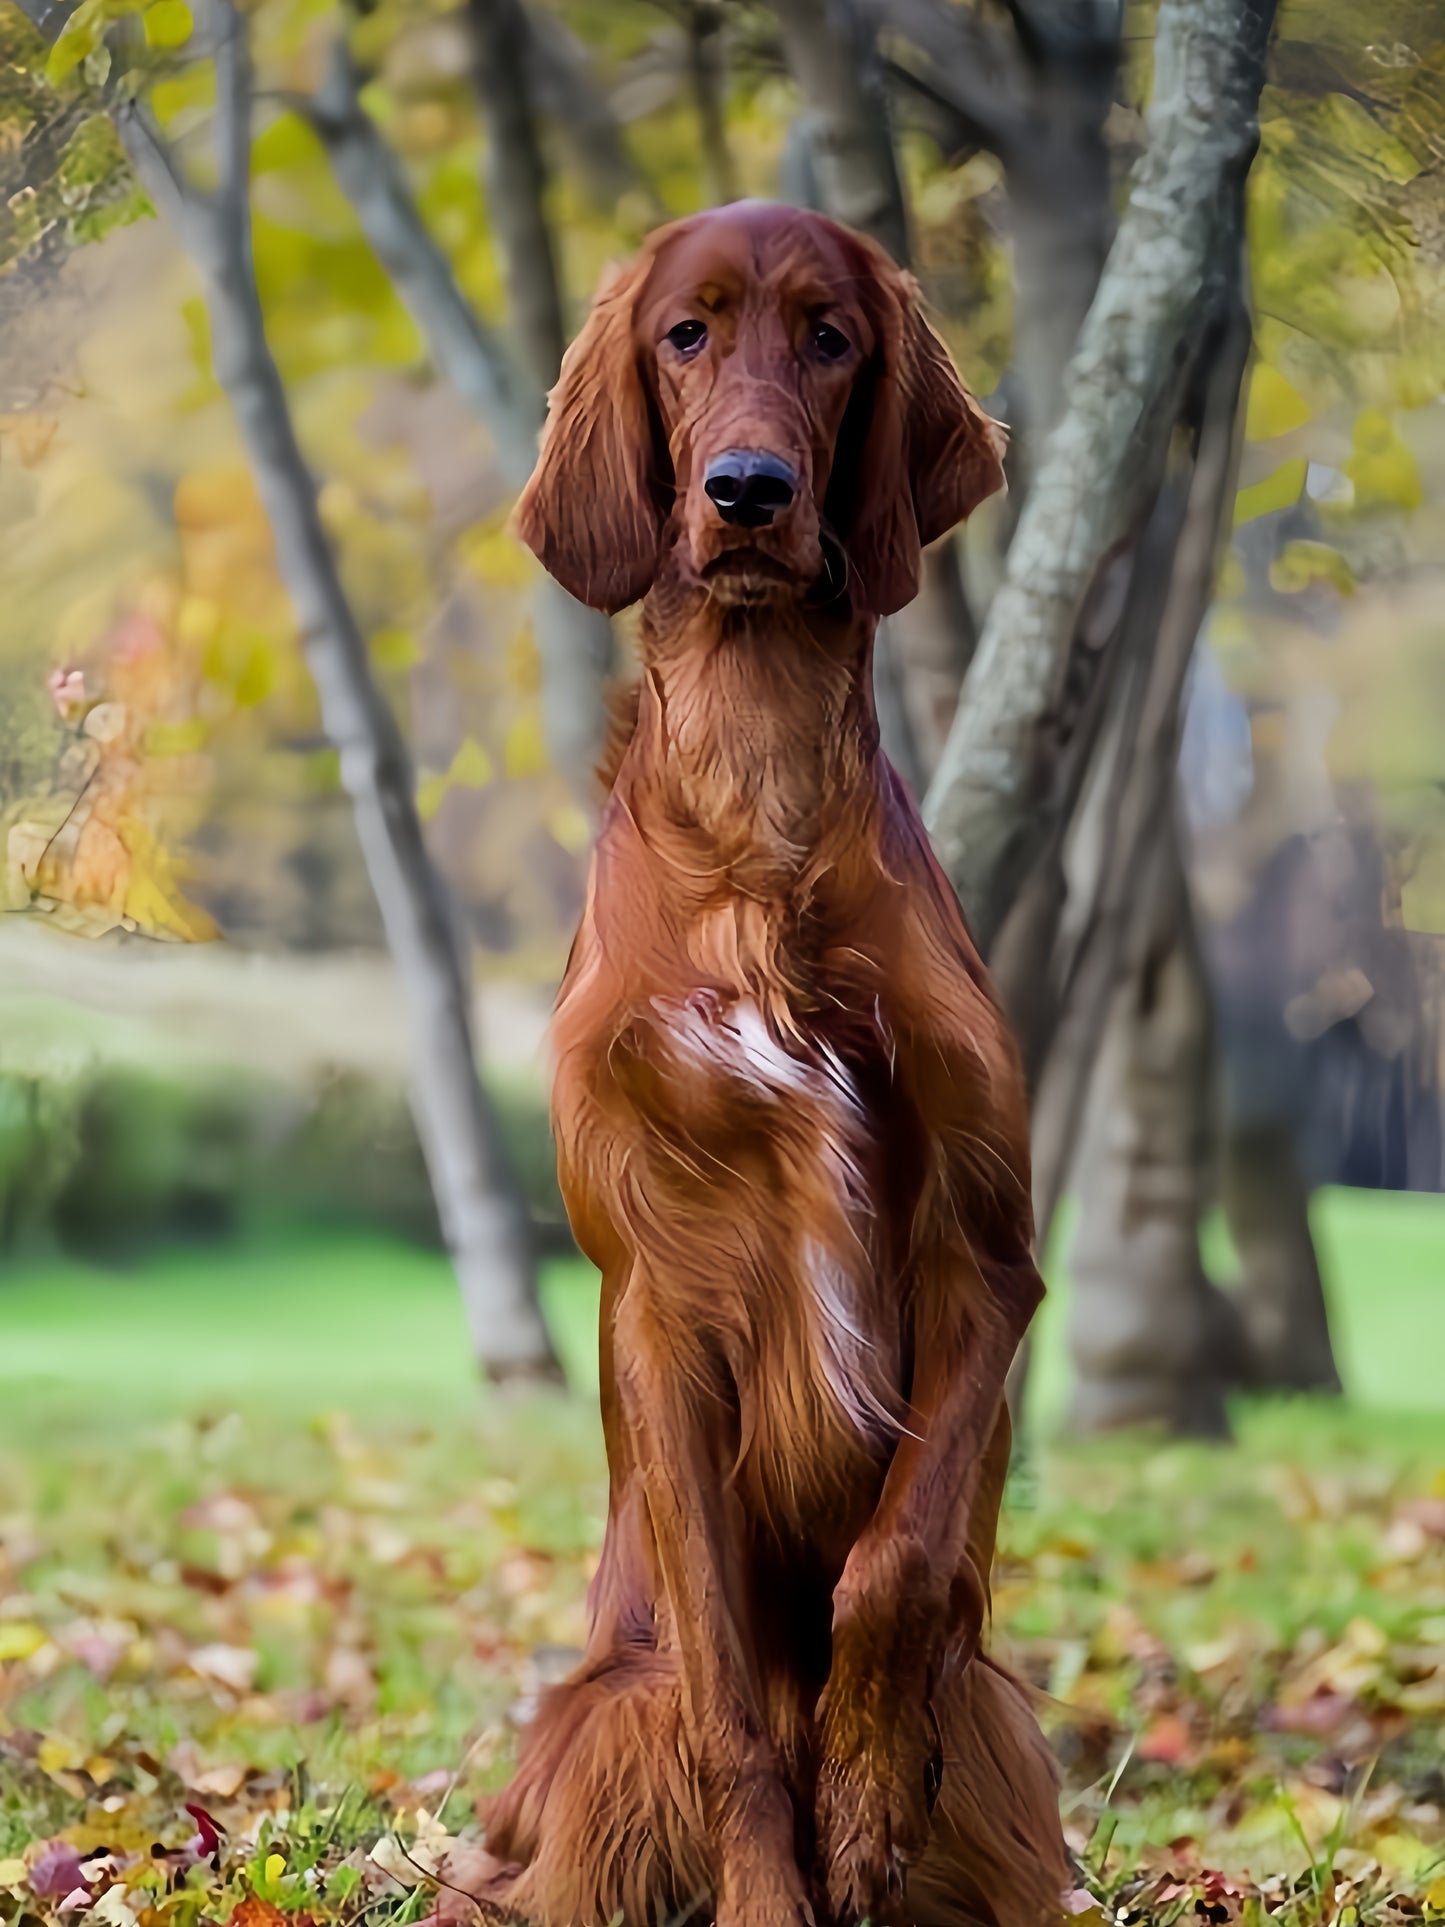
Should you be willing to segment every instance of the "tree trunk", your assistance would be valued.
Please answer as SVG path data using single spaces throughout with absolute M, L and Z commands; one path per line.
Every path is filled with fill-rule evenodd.
M 1220 1436 L 1228 1432 L 1226 1392 L 1241 1376 L 1242 1348 L 1235 1310 L 1203 1272 L 1198 1233 L 1207 1195 L 1211 1047 L 1208 997 L 1175 832 L 1168 824 L 1158 834 L 1139 913 L 1139 939 L 1128 975 L 1117 989 L 1092 1090 L 1091 1122 L 1077 1170 L 1081 1217 L 1070 1260 L 1073 1298 L 1068 1329 L 1075 1382 L 1070 1421 L 1073 1430 L 1090 1433 L 1125 1425 L 1158 1423 L 1177 1433 Z
M 893 645 L 902 697 L 925 784 L 935 767 L 951 725 L 963 679 L 977 641 L 977 631 L 964 588 L 956 539 L 948 537 L 925 551 L 918 597 L 893 623 Z
M 456 1267 L 477 1356 L 497 1376 L 553 1372 L 552 1353 L 535 1301 L 535 1270 L 526 1213 L 503 1151 L 499 1127 L 478 1078 L 471 1037 L 469 985 L 460 961 L 457 929 L 423 841 L 404 739 L 371 676 L 366 644 L 345 594 L 319 515 L 316 486 L 298 446 L 281 377 L 268 347 L 254 273 L 249 203 L 251 79 L 245 20 L 229 0 L 213 0 L 216 26 L 218 189 L 205 197 L 185 184 L 169 151 L 134 101 L 117 105 L 117 124 L 137 172 L 158 206 L 169 211 L 204 281 L 217 375 L 230 400 L 273 531 L 280 570 L 297 615 L 327 734 L 340 753 L 341 772 L 406 1002 L 413 1047 L 413 1102 L 442 1225 Z
M 1309 1195 L 1289 1125 L 1283 1120 L 1227 1124 L 1222 1157 L 1221 1196 L 1242 1270 L 1237 1297 L 1248 1345 L 1248 1378 L 1257 1387 L 1278 1390 L 1339 1392 L 1341 1385 L 1332 1347 L 1324 1289 L 1309 1222 Z
M 485 120 L 488 215 L 501 258 L 514 337 L 541 395 L 545 394 L 555 380 L 568 339 L 552 237 L 545 210 L 547 175 L 533 109 L 530 81 L 530 26 L 520 0 L 468 0 L 468 13 L 476 56 L 474 71 Z
M 365 234 L 429 346 L 435 364 L 491 432 L 503 475 L 519 489 L 534 467 L 544 391 L 556 374 L 556 365 L 539 380 L 540 360 L 528 378 L 519 377 L 504 347 L 464 298 L 445 255 L 425 230 L 393 154 L 359 100 L 357 75 L 345 39 L 337 38 L 325 82 L 309 105 L 310 118 L 326 147 L 339 185 L 352 205 Z M 580 795 L 590 799 L 589 778 L 606 734 L 605 687 L 616 661 L 609 619 L 576 601 L 548 579 L 539 585 L 534 610 L 537 645 L 543 666 L 542 715 L 547 748 L 555 766 L 574 780 Z
M 1103 561 L 1127 535 L 1157 478 L 1191 348 L 1222 297 L 1219 277 L 1236 273 L 1243 184 L 1258 141 L 1257 109 L 1275 0 L 1162 0 L 1156 32 L 1156 79 L 1148 116 L 1149 144 L 1067 377 L 1067 404 L 1033 483 L 928 800 L 926 815 L 940 855 L 985 953 L 1019 888 L 1053 833 L 1044 727 L 1062 687 L 1078 613 Z
M 836 219 L 871 236 L 899 262 L 906 263 L 910 255 L 906 205 L 894 150 L 888 104 L 872 24 L 864 19 L 858 0 L 771 0 L 782 32 L 786 60 L 808 108 L 813 163 L 826 210 Z
M 726 84 L 726 48 L 723 9 L 717 0 L 691 0 L 686 17 L 689 77 L 698 122 L 708 200 L 714 205 L 728 204 L 738 197 L 737 179 L 727 135 L 725 112 Z

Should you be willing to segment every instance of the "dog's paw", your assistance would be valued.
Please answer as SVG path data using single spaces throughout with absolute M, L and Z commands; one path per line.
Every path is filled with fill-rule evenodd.
M 798 1867 L 790 1861 L 742 1855 L 724 1868 L 716 1909 L 716 1927 L 815 1927 L 815 1920 Z
M 927 1832 L 926 1811 L 920 1798 L 918 1816 L 877 1776 L 865 1768 L 835 1771 L 825 1763 L 818 1790 L 818 1841 L 830 1914 L 838 1927 L 855 1927 L 866 1920 L 873 1927 L 904 1927 L 907 1862 L 922 1851 Z

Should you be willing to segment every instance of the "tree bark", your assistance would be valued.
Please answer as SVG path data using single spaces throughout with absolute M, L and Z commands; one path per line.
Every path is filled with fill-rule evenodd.
M 888 103 L 872 23 L 864 19 L 858 0 L 771 0 L 781 30 L 787 62 L 808 107 L 813 162 L 826 209 L 834 218 L 871 236 L 900 263 L 908 262 L 910 251 L 906 204 L 893 145 Z
M 245 19 L 229 0 L 214 0 L 218 187 L 206 196 L 185 183 L 166 145 L 135 100 L 115 102 L 116 124 L 138 175 L 159 207 L 169 214 L 202 278 L 210 315 L 216 375 L 230 400 L 273 531 L 281 574 L 296 610 L 328 737 L 340 752 L 341 772 L 407 1005 L 413 1048 L 413 1103 L 442 1224 L 456 1268 L 477 1357 L 497 1376 L 555 1372 L 551 1349 L 535 1300 L 535 1269 L 526 1214 L 501 1147 L 499 1127 L 477 1075 L 471 1034 L 469 989 L 445 892 L 425 850 L 404 739 L 371 676 L 365 643 L 345 593 L 320 519 L 316 487 L 297 442 L 283 383 L 268 345 L 253 267 L 249 200 L 251 71 Z
M 547 172 L 536 125 L 530 81 L 530 25 L 520 0 L 468 0 L 468 14 L 475 51 L 474 74 L 485 121 L 488 214 L 503 266 L 514 338 L 541 397 L 554 382 L 568 338 L 552 237 L 545 210 Z
M 1223 1437 L 1228 1431 L 1226 1393 L 1242 1377 L 1243 1349 L 1236 1311 L 1203 1272 L 1198 1231 L 1207 1199 L 1211 1049 L 1209 999 L 1193 926 L 1175 828 L 1167 821 L 1155 834 L 1152 858 L 1135 907 L 1138 934 L 1126 979 L 1116 988 L 1090 1104 L 1093 1122 L 1080 1159 L 1081 1218 L 1071 1254 L 1070 1352 L 1075 1374 L 1070 1427 L 1086 1434 L 1125 1425 L 1161 1424 L 1176 1433 Z
M 1184 368 L 1207 317 L 1219 309 L 1219 276 L 1234 273 L 1243 183 L 1258 140 L 1257 111 L 1274 0 L 1162 0 L 1156 35 L 1156 81 L 1148 118 L 1149 146 L 1068 373 L 1066 410 L 1050 437 L 1010 551 L 1005 583 L 994 600 L 927 803 L 926 819 L 981 947 L 986 953 L 1010 904 L 1053 832 L 1055 813 L 1041 787 L 1046 757 L 1040 733 L 1060 691 L 1079 610 L 1104 558 L 1124 539 L 1157 475 Z
M 1339 1392 L 1341 1385 L 1331 1342 L 1325 1293 L 1309 1221 L 1309 1196 L 1289 1123 L 1271 1120 L 1252 1124 L 1228 1123 L 1225 1130 L 1221 1177 L 1221 1197 L 1241 1267 L 1238 1301 L 1248 1345 L 1248 1378 L 1256 1387 L 1273 1390 Z
M 708 199 L 716 206 L 738 199 L 737 178 L 727 134 L 725 112 L 727 70 L 723 10 L 718 0 L 691 0 L 686 9 L 686 24 L 689 78 L 698 122 Z
M 391 150 L 360 102 L 356 70 L 344 38 L 338 37 L 324 84 L 305 107 L 328 152 L 338 182 L 353 207 L 363 231 L 425 339 L 437 366 L 491 433 L 502 472 L 512 487 L 521 488 L 534 467 L 544 391 L 556 373 L 555 365 L 540 385 L 517 374 L 501 341 L 465 301 L 445 254 L 426 231 Z M 606 734 L 605 690 L 616 660 L 610 622 L 547 580 L 539 585 L 534 610 L 536 639 L 543 666 L 542 714 L 549 755 L 558 769 L 577 778 L 583 795 Z
M 1059 1003 L 1064 1020 L 1050 1052 L 1036 1103 L 1033 1136 L 1033 1195 L 1039 1243 L 1046 1244 L 1071 1162 L 1094 1064 L 1127 946 L 1133 900 L 1159 825 L 1170 815 L 1176 773 L 1183 693 L 1200 625 L 1211 601 L 1219 548 L 1237 473 L 1239 395 L 1250 344 L 1249 319 L 1238 306 L 1221 324 L 1202 407 L 1197 451 L 1154 648 L 1119 686 L 1120 714 L 1110 740 L 1110 768 L 1103 772 L 1102 818 L 1096 833 L 1100 868 L 1065 967 Z

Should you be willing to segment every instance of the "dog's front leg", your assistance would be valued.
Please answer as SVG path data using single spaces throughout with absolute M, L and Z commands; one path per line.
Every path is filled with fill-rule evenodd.
M 729 1597 L 740 1577 L 729 1543 L 719 1453 L 722 1442 L 721 1414 L 705 1398 L 700 1404 L 697 1383 L 680 1372 L 649 1299 L 646 1280 L 634 1274 L 615 1316 L 614 1353 L 622 1410 L 643 1484 L 670 1629 L 681 1668 L 684 1718 L 715 1862 L 717 1927 L 806 1927 L 813 1921 L 796 1855 L 794 1811 L 764 1721 L 753 1656 Z
M 829 1900 L 839 1927 L 864 1920 L 886 1927 L 908 1920 L 904 1892 L 907 1866 L 924 1851 L 941 1764 L 930 1702 L 946 1653 L 976 1645 L 985 1611 L 987 1578 L 969 1557 L 970 1526 L 976 1500 L 996 1508 L 1009 1442 L 1002 1395 L 1009 1364 L 1043 1289 L 1025 1252 L 1014 1265 L 989 1265 L 987 1281 L 965 1246 L 952 1243 L 926 1259 L 918 1283 L 915 1373 L 907 1435 L 900 1440 L 874 1517 L 851 1551 L 835 1593 L 830 1675 L 822 1702 L 818 1828 Z M 990 1522 L 980 1520 L 978 1540 L 991 1546 Z

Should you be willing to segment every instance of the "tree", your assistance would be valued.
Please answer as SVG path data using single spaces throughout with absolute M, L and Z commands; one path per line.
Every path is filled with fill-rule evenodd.
M 518 341 L 530 343 L 529 368 L 519 368 L 500 339 L 465 299 L 443 251 L 427 232 L 395 157 L 360 100 L 360 78 L 342 20 L 324 85 L 312 99 L 295 102 L 317 130 L 364 233 L 429 345 L 434 362 L 493 434 L 502 473 L 518 489 L 532 469 L 547 389 L 559 364 L 566 327 L 543 203 L 544 173 L 524 77 L 531 24 L 515 0 L 478 0 L 471 14 L 477 34 L 477 74 L 489 111 L 489 166 Z M 611 623 L 544 578 L 536 590 L 536 634 L 544 667 L 543 710 L 549 750 L 557 767 L 577 775 L 583 795 L 605 733 L 605 687 L 615 665 Z
M 296 607 L 328 734 L 340 753 L 343 781 L 353 801 L 357 830 L 408 1005 L 414 1048 L 414 1107 L 445 1235 L 456 1267 L 478 1357 L 496 1376 L 551 1374 L 553 1355 L 535 1301 L 533 1257 L 525 1212 L 502 1151 L 498 1125 L 477 1076 L 470 1026 L 470 997 L 454 918 L 427 853 L 415 805 L 409 758 L 399 727 L 372 681 L 365 643 L 347 598 L 321 521 L 316 488 L 297 441 L 282 380 L 267 341 L 253 265 L 249 200 L 252 86 L 246 21 L 227 0 L 213 0 L 217 187 L 207 193 L 192 184 L 137 97 L 112 90 L 115 122 L 137 176 L 176 227 L 205 285 L 218 377 L 230 399 L 272 526 L 283 577 Z M 27 0 L 27 11 L 41 33 L 54 41 L 64 22 L 47 0 Z

